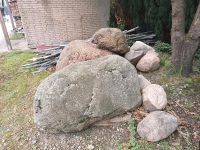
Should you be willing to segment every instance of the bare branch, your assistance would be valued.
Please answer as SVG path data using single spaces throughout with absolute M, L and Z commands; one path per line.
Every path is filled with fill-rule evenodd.
M 194 18 L 192 24 L 188 33 L 188 37 L 189 35 L 192 39 L 197 40 L 199 41 L 200 39 L 200 1 Z

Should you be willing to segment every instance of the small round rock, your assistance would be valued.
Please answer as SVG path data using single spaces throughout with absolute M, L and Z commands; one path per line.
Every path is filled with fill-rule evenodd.
M 139 123 L 137 127 L 137 131 L 140 137 L 148 141 L 153 142 L 157 142 L 168 137 L 169 136 L 176 130 L 178 126 L 178 122 L 176 117 L 166 112 L 162 111 L 156 111 L 152 112 L 140 122 Z
M 92 145 L 88 145 L 87 150 L 94 150 L 95 147 Z

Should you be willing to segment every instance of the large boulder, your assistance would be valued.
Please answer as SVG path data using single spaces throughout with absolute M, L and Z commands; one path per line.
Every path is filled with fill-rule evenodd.
M 98 45 L 98 48 L 108 50 L 117 54 L 123 55 L 124 54 L 128 52 L 129 50 L 128 44 L 125 36 L 123 32 L 120 30 L 116 28 L 103 28 L 99 30 L 93 35 L 92 42 L 93 43 Z
M 140 41 L 137 41 L 131 46 L 130 51 L 134 52 L 138 51 L 142 51 L 145 55 L 148 51 L 155 51 L 152 47 Z
M 104 56 L 113 54 L 110 52 L 105 50 L 99 49 L 96 46 L 96 45 L 89 42 L 84 41 L 80 40 L 76 40 L 71 42 L 62 50 L 62 51 L 59 59 L 56 66 L 56 71 L 63 69 L 63 68 L 72 63 L 76 63 L 78 62 L 90 60 L 98 58 Z
M 157 53 L 152 51 L 148 51 L 145 56 L 142 57 L 137 64 L 136 68 L 140 71 L 145 72 L 151 72 L 156 70 L 159 69 L 160 65 L 160 58 L 159 58 Z
M 159 85 L 155 84 L 150 84 L 152 85 L 149 85 L 142 90 L 143 103 L 145 110 L 150 111 L 161 110 L 165 108 L 167 104 L 167 97 L 166 93 L 163 88 Z
M 159 141 L 166 138 L 170 135 L 177 129 L 178 125 L 178 123 L 177 118 L 170 114 L 166 112 L 160 111 L 156 111 L 151 113 L 140 122 L 137 127 L 137 131 L 140 137 L 148 141 L 155 142 Z
M 133 109 L 142 104 L 139 82 L 137 72 L 134 66 L 125 59 L 116 55 L 112 55 L 110 56 L 106 56 L 95 60 L 85 61 L 70 65 L 46 78 L 39 86 L 35 95 L 34 104 L 34 120 L 38 127 L 52 133 L 63 132 L 70 132 L 79 131 L 86 128 L 95 122 L 98 121 L 116 116 L 125 112 Z

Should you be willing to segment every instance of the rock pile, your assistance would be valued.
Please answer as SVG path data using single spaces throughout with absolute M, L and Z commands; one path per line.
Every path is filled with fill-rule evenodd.
M 160 65 L 160 60 L 158 56 L 159 56 L 159 54 L 155 52 L 155 50 L 151 47 L 142 42 L 138 41 L 136 41 L 132 46 L 130 49 L 130 51 L 125 54 L 125 58 L 130 61 L 133 65 L 135 65 L 138 70 L 142 72 L 151 72 L 156 70 L 159 69 Z
M 129 49 L 124 33 L 118 29 L 110 28 L 103 28 L 96 32 L 90 40 L 86 41 L 75 40 L 68 44 L 68 45 L 62 52 L 56 67 L 56 72 L 51 75 L 41 82 L 36 92 L 34 102 L 34 120 L 39 128 L 51 133 L 68 132 L 76 132 L 87 128 L 91 125 L 98 121 L 110 118 L 133 110 L 143 104 L 146 111 L 151 113 L 139 123 L 137 131 L 141 137 L 149 141 L 158 141 L 165 138 L 175 131 L 177 127 L 177 122 L 176 118 L 169 114 L 162 111 L 167 106 L 167 97 L 164 90 L 160 85 L 152 84 L 143 76 L 137 74 L 137 70 L 143 72 L 150 72 L 158 69 L 160 65 L 160 61 L 159 56 L 152 47 L 138 41 Z

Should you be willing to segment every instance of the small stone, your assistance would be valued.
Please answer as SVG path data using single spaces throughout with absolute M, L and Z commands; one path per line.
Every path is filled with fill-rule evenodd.
M 37 143 L 37 140 L 33 140 L 32 143 L 33 145 Z
M 146 111 L 150 111 L 161 110 L 165 108 L 167 104 L 167 97 L 166 93 L 163 88 L 159 85 L 155 84 L 152 84 L 148 86 L 142 90 L 143 104 L 144 107 Z
M 88 145 L 87 149 L 90 150 L 94 150 L 95 147 L 92 145 Z
M 151 72 L 156 70 L 159 69 L 160 65 L 160 58 L 159 58 L 157 53 L 155 52 L 147 52 L 147 54 L 141 58 L 139 62 L 138 62 L 136 67 L 139 71 L 146 72 Z
M 145 55 L 148 51 L 155 51 L 152 47 L 140 41 L 137 41 L 131 46 L 130 51 L 135 51 L 133 52 L 140 51 L 144 52 Z
M 170 135 L 177 129 L 178 125 L 177 118 L 174 116 L 166 112 L 162 111 L 155 111 L 153 112 L 152 112 L 139 123 L 137 127 L 137 131 L 140 137 L 148 141 L 155 142 L 159 141 L 166 138 Z

